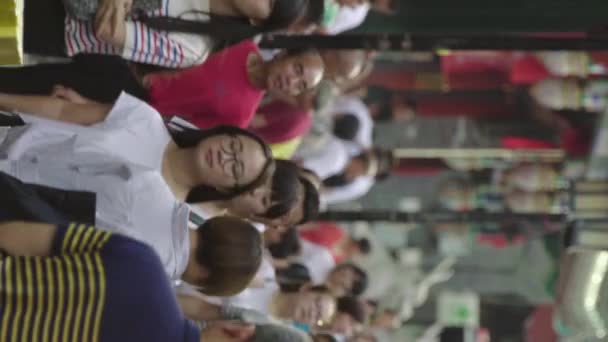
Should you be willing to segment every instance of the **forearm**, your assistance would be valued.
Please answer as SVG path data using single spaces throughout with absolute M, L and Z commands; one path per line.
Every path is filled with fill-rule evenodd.
M 205 321 L 218 320 L 222 318 L 222 310 L 221 306 L 209 303 L 202 298 L 197 296 L 189 295 L 178 295 L 178 300 L 181 308 L 185 316 L 192 320 L 199 321 Z
M 0 108 L 9 111 L 13 111 L 25 113 L 48 118 L 57 118 L 63 110 L 66 101 L 61 99 L 56 98 L 49 96 L 25 95 L 16 95 L 0 93 Z
M 111 105 L 102 104 L 94 102 L 82 103 L 74 103 L 63 99 L 50 96 L 22 95 L 13 95 L 0 93 L 0 108 L 10 111 L 15 111 L 43 118 L 85 125 L 91 125 L 103 121 L 111 109 Z

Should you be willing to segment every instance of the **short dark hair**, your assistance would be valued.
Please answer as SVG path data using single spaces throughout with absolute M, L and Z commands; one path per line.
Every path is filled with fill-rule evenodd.
M 298 166 L 293 162 L 285 160 L 275 160 L 275 169 L 272 177 L 271 194 L 271 200 L 273 204 L 264 214 L 265 218 L 275 219 L 288 213 L 296 205 L 299 195 L 299 188 L 298 183 L 300 171 Z
M 275 0 L 269 16 L 262 22 L 260 29 L 261 32 L 269 32 L 288 28 L 291 25 L 297 22 L 301 17 L 308 21 L 309 15 L 313 15 L 310 12 L 310 0 Z
M 310 273 L 307 267 L 301 264 L 297 263 L 291 263 L 288 267 L 284 269 L 280 269 L 276 271 L 276 278 L 282 292 L 297 292 L 301 290 L 304 285 L 311 282 L 311 278 Z
M 305 17 L 306 22 L 312 24 L 320 24 L 323 22 L 323 18 L 325 14 L 325 0 L 308 0 L 308 6 L 307 11 Z
M 283 233 L 279 242 L 273 243 L 267 247 L 271 254 L 273 258 L 280 259 L 284 259 L 290 256 L 296 255 L 300 253 L 301 248 L 300 237 L 296 227 L 289 227 L 285 233 Z
M 201 285 L 201 292 L 208 295 L 217 296 L 228 296 L 236 294 L 247 287 L 257 272 L 261 263 L 263 251 L 261 234 L 248 222 L 235 217 L 223 216 L 218 216 L 205 221 L 197 230 L 198 245 L 195 254 L 196 262 L 208 270 L 209 275 Z
M 361 238 L 359 239 L 353 239 L 353 240 L 357 245 L 361 253 L 365 255 L 369 254 L 371 251 L 371 244 L 368 238 Z
M 301 176 L 299 179 L 303 187 L 303 217 L 298 224 L 303 224 L 310 221 L 315 220 L 319 214 L 320 208 L 320 196 L 318 191 L 314 184 L 306 177 Z
M 220 191 L 216 188 L 204 185 L 197 186 L 190 190 L 186 198 L 186 202 L 191 203 L 196 203 L 221 200 L 227 200 L 246 192 L 255 189 L 265 183 L 273 174 L 275 163 L 272 152 L 267 144 L 255 134 L 237 127 L 227 126 L 218 126 L 213 128 L 204 130 L 188 128 L 174 129 L 169 129 L 172 139 L 179 148 L 192 148 L 197 146 L 203 141 L 209 138 L 220 135 L 239 136 L 247 137 L 254 140 L 260 145 L 267 160 L 261 172 L 253 181 L 248 184 L 236 187 L 227 192 Z
M 358 117 L 353 114 L 348 113 L 337 116 L 334 120 L 333 125 L 333 134 L 337 137 L 343 140 L 351 141 L 355 139 L 360 129 L 361 123 Z
M 353 296 L 345 296 L 337 299 L 337 311 L 348 315 L 352 317 L 356 322 L 363 324 L 367 321 L 366 313 L 364 304 L 357 298 Z
M 350 269 L 356 274 L 356 278 L 350 291 L 350 295 L 356 296 L 360 296 L 364 293 L 368 286 L 369 279 L 368 278 L 368 274 L 363 269 L 356 265 L 352 263 L 343 263 L 333 268 L 335 269 L 331 272 L 335 272 L 344 269 Z

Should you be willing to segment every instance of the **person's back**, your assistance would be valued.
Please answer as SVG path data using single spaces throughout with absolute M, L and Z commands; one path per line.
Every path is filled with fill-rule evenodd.
M 150 102 L 162 115 L 177 115 L 187 120 L 200 128 L 207 128 L 219 125 L 232 125 L 244 128 L 248 126 L 260 102 L 264 92 L 252 85 L 249 79 L 247 66 L 250 54 L 258 54 L 257 46 L 251 41 L 244 42 L 211 55 L 202 65 L 171 75 L 152 75 L 147 78 L 149 89 Z
M 0 258 L 0 296 L 5 300 L 0 303 L 0 340 L 38 341 L 46 337 L 50 339 L 88 341 L 198 341 L 200 336 L 199 330 L 184 318 L 176 302 L 171 285 L 165 274 L 158 257 L 150 247 L 125 237 L 79 224 L 71 224 L 67 227 L 58 227 L 54 234 L 48 233 L 54 229 L 52 225 L 32 225 L 42 227 L 35 231 L 26 223 L 0 224 L 0 248 L 8 252 Z M 41 242 L 40 236 L 49 236 L 52 241 L 44 252 L 28 251 L 23 247 L 16 246 L 14 237 L 6 236 L 17 231 L 30 231 L 29 241 L 35 240 L 31 245 L 23 244 L 28 248 Z

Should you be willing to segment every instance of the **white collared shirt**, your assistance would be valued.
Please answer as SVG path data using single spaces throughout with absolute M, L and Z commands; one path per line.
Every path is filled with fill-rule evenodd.
M 354 7 L 344 6 L 340 6 L 340 7 L 332 23 L 326 27 L 328 33 L 333 35 L 341 33 L 355 28 L 361 25 L 365 20 L 367 16 L 370 9 L 369 3 L 365 3 Z
M 353 181 L 347 184 L 339 186 L 323 189 L 321 196 L 321 203 L 323 206 L 337 204 L 355 200 L 366 195 L 375 183 L 375 178 L 368 176 L 362 176 L 357 178 Z
M 160 256 L 168 276 L 179 279 L 187 264 L 189 252 L 189 238 L 187 226 L 189 213 L 187 205 L 177 200 L 161 175 L 161 164 L 164 150 L 170 139 L 160 115 L 146 103 L 123 93 L 115 104 L 104 123 L 87 127 L 22 115 L 27 124 L 24 132 L 11 143 L 0 145 L 0 170 L 23 181 L 63 189 L 95 192 L 96 196 L 96 226 L 132 237 L 151 245 Z M 16 127 L 15 132 L 24 129 Z
M 310 154 L 306 157 L 301 159 L 302 167 L 313 171 L 322 179 L 324 179 L 341 172 L 346 166 L 349 160 L 349 152 L 343 141 L 333 136 L 331 136 L 322 148 Z M 296 159 L 299 157 L 296 153 Z
M 296 260 L 307 268 L 311 277 L 312 282 L 316 285 L 323 284 L 331 271 L 336 265 L 335 261 L 330 251 L 326 247 L 318 245 L 306 240 L 301 239 L 301 251 Z

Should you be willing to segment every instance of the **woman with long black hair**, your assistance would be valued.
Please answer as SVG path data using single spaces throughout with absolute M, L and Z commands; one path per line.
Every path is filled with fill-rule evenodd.
M 132 9 L 130 0 L 101 0 L 95 18 L 82 20 L 66 14 L 63 2 L 59 0 L 43 1 L 25 1 L 23 52 L 48 56 L 71 57 L 81 53 L 93 53 L 117 55 L 131 61 L 173 68 L 184 68 L 202 63 L 217 44 L 226 41 L 234 42 L 252 37 L 259 33 L 287 28 L 291 25 L 313 24 L 320 21 L 323 11 L 323 0 L 162 0 L 157 10 L 144 12 Z
M 219 127 L 208 130 L 193 130 L 169 131 L 156 111 L 141 101 L 124 93 L 113 106 L 89 102 L 73 102 L 50 97 L 0 95 L 0 107 L 31 113 L 36 115 L 21 115 L 27 125 L 10 129 L 6 139 L 0 143 L 0 170 L 22 181 L 61 189 L 92 192 L 96 194 L 96 225 L 133 237 L 151 245 L 160 256 L 168 274 L 175 279 L 180 278 L 188 266 L 191 236 L 188 226 L 190 211 L 188 203 L 225 200 L 264 187 L 273 188 L 272 179 L 276 174 L 289 179 L 297 186 L 298 172 L 276 168 L 269 149 L 258 137 L 244 130 L 232 127 Z M 282 191 L 262 191 L 257 200 L 263 204 L 263 213 L 279 210 L 287 211 L 290 207 L 277 209 L 276 196 L 282 195 Z M 58 121 L 64 116 L 72 118 L 75 111 L 88 114 L 93 118 L 104 119 L 94 124 L 83 119 L 76 124 Z M 287 201 L 295 201 L 295 196 L 287 195 Z

